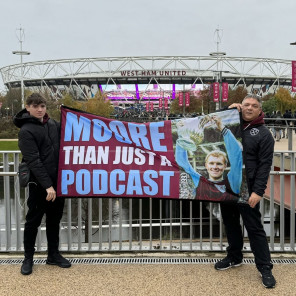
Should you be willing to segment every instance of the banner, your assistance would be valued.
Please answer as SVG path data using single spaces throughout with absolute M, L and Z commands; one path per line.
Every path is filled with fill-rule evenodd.
M 153 102 L 150 102 L 150 111 L 152 112 L 154 110 L 154 106 Z
M 212 101 L 216 102 L 219 102 L 219 87 L 220 87 L 218 82 L 216 82 L 212 84 L 213 88 L 213 98 L 214 100 Z
M 191 94 L 187 93 L 185 95 L 185 105 L 186 107 L 190 106 L 190 95 Z
M 172 99 L 175 99 L 176 92 L 175 85 L 174 83 L 172 86 Z
M 163 99 L 161 98 L 159 98 L 159 109 L 162 109 L 163 105 Z
M 292 92 L 296 92 L 296 61 L 292 61 Z
M 59 162 L 58 186 L 57 190 L 58 196 L 71 197 L 122 197 L 184 199 L 231 202 L 244 201 L 248 195 L 245 187 L 244 177 L 239 112 L 235 109 L 227 110 L 193 118 L 181 119 L 144 123 L 135 123 L 119 121 L 101 117 L 62 106 L 61 111 L 61 136 Z
M 168 110 L 168 98 L 165 98 L 164 106 L 166 110 L 167 108 Z
M 139 101 L 140 98 L 140 94 L 139 91 L 138 84 L 135 84 L 136 93 L 136 97 Z
M 183 106 L 183 94 L 181 91 L 179 94 L 179 106 Z
M 222 102 L 227 102 L 228 98 L 228 83 L 222 83 Z

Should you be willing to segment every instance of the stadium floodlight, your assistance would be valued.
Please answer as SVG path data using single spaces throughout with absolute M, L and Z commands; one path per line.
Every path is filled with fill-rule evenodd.
M 216 57 L 221 56 L 225 56 L 226 54 L 226 52 L 220 52 L 216 51 L 218 52 L 210 52 L 209 55 L 212 56 L 218 56 Z
M 20 55 L 29 55 L 32 54 L 28 51 L 12 51 L 13 54 Z

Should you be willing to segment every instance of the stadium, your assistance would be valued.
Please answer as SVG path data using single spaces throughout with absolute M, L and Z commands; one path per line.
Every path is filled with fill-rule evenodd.
M 48 91 L 53 97 L 58 99 L 66 92 L 71 92 L 77 99 L 87 99 L 93 97 L 100 90 L 110 99 L 115 106 L 128 106 L 135 103 L 144 104 L 149 101 L 159 108 L 160 99 L 165 99 L 166 108 L 177 97 L 179 92 L 189 92 L 191 96 L 197 96 L 201 90 L 215 82 L 227 82 L 231 90 L 243 85 L 248 91 L 263 95 L 276 92 L 279 87 L 288 88 L 291 92 L 292 69 L 290 60 L 263 58 L 227 57 L 224 53 L 216 52 L 206 56 L 178 56 L 130 57 L 87 58 L 75 59 L 47 60 L 6 66 L 0 69 L 3 81 L 8 89 L 20 87 L 22 80 L 24 87 L 37 91 Z

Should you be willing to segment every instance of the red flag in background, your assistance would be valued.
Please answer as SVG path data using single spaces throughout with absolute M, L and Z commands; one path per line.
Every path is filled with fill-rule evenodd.
M 168 98 L 165 98 L 165 104 L 164 102 L 165 108 L 166 109 L 168 109 Z
M 212 84 L 213 88 L 213 96 L 214 102 L 219 102 L 219 84 L 220 83 L 216 82 Z
M 227 102 L 228 98 L 228 83 L 222 83 L 222 102 Z
M 183 106 L 183 93 L 179 93 L 179 106 Z
M 162 109 L 163 105 L 163 101 L 162 98 L 159 98 L 159 109 Z
M 154 106 L 153 102 L 150 102 L 150 111 L 153 111 L 154 110 Z
M 296 61 L 292 61 L 292 92 L 296 92 Z
M 185 96 L 185 105 L 187 108 L 190 104 L 190 93 L 186 93 Z

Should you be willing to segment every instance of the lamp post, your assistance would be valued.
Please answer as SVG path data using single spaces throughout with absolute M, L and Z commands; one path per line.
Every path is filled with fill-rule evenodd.
M 8 120 L 8 116 L 9 110 L 11 108 L 7 107 L 5 108 L 6 112 L 6 117 Z
M 288 132 L 288 150 L 292 150 L 293 148 L 292 136 L 293 134 L 292 130 L 293 130 L 292 126 L 289 126 L 288 130 L 287 128 Z M 293 90 L 293 72 L 292 74 L 292 92 Z M 291 45 L 296 45 L 296 42 L 292 42 L 292 43 L 289 44 Z M 293 70 L 293 65 L 292 67 L 292 72 Z
M 28 51 L 23 51 L 22 48 L 22 44 L 24 41 L 24 29 L 21 28 L 17 30 L 21 31 L 19 32 L 19 36 L 16 37 L 18 38 L 20 45 L 20 50 L 18 51 L 12 51 L 13 54 L 20 55 L 21 57 L 21 98 L 22 110 L 24 107 L 24 92 L 23 75 L 23 55 L 30 55 L 30 52 Z
M 226 55 L 226 52 L 223 52 L 219 50 L 219 45 L 220 45 L 223 33 L 223 30 L 219 29 L 219 25 L 218 27 L 215 31 L 214 34 L 216 37 L 216 45 L 217 49 L 216 52 L 212 52 L 208 54 L 211 56 L 213 56 L 217 58 L 217 70 L 216 72 L 217 74 L 215 78 L 216 82 L 219 82 L 219 102 L 216 103 L 216 110 L 219 110 L 221 107 L 221 102 L 222 92 L 221 88 L 222 80 L 222 66 L 220 70 L 219 67 L 219 62 L 220 58 Z
M 227 54 L 225 53 L 227 52 L 222 52 L 216 51 L 218 52 L 212 52 L 208 54 L 211 56 L 216 56 L 217 58 L 217 70 L 212 72 L 215 73 L 215 78 L 216 82 L 219 82 L 219 102 L 216 103 L 216 110 L 218 110 L 221 108 L 222 96 L 222 69 L 219 69 L 219 59 Z

